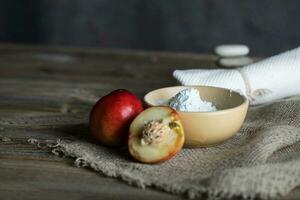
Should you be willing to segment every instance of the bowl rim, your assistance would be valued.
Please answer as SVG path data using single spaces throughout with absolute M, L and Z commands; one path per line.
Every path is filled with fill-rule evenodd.
M 245 95 L 241 94 L 238 92 L 231 89 L 220 87 L 211 86 L 201 85 L 188 85 L 186 86 L 172 86 L 159 88 L 151 91 L 146 94 L 143 99 L 146 104 L 150 106 L 164 106 L 162 105 L 155 105 L 151 103 L 150 104 L 148 100 L 147 102 L 147 98 L 152 93 L 156 91 L 164 89 L 176 88 L 184 87 L 182 88 L 205 87 L 219 89 L 223 89 L 231 92 L 236 94 L 241 97 L 242 97 L 243 101 L 242 103 L 238 105 L 231 108 L 228 108 L 215 111 L 208 111 L 204 112 L 194 111 L 179 111 L 175 110 L 179 113 L 197 113 L 214 115 L 215 114 L 219 114 L 223 112 L 227 112 L 232 110 L 236 110 L 237 108 L 246 106 L 248 110 L 249 101 Z

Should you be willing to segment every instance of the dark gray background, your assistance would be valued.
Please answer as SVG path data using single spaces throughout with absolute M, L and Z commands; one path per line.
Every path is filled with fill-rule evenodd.
M 251 47 L 252 55 L 271 55 L 300 45 L 300 0 L 294 0 L 223 0 L 112 0 L 13 0 L 0 1 L 0 42 L 40 43 L 44 44 L 97 47 L 127 48 L 153 50 L 182 51 L 188 51 L 210 53 L 215 45 L 225 43 L 244 43 Z

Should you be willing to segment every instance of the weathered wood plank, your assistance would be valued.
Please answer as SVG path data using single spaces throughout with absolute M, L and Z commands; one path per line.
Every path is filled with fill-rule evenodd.
M 172 75 L 173 69 L 185 69 L 197 67 L 215 67 L 216 57 L 211 55 L 135 51 L 103 49 L 84 49 L 18 45 L 0 45 L 0 199 L 129 199 L 181 199 L 181 197 L 150 189 L 142 190 L 129 186 L 117 180 L 104 177 L 90 170 L 74 167 L 71 159 L 58 157 L 49 153 L 47 149 L 38 148 L 33 145 L 28 144 L 27 139 L 32 138 L 43 140 L 55 140 L 59 138 L 85 137 L 90 134 L 87 125 L 89 111 L 96 100 L 113 89 L 124 88 L 130 89 L 142 98 L 145 93 L 153 89 L 177 84 Z M 300 199 L 300 190 L 296 190 L 284 199 Z
M 35 138 L 43 140 L 55 140 L 59 138 L 69 138 L 75 135 L 82 135 L 89 134 L 87 123 L 88 113 L 95 101 L 101 96 L 114 89 L 121 88 L 127 88 L 135 92 L 141 97 L 148 91 L 159 87 L 177 84 L 170 76 L 175 64 L 184 66 L 188 63 L 196 66 L 204 61 L 210 64 L 214 64 L 210 55 L 206 57 L 182 54 L 148 53 L 107 50 L 91 50 L 34 47 L 7 45 L 1 45 L 0 53 L 0 138 L 6 137 L 11 140 L 0 142 L 0 199 L 81 199 L 85 198 L 92 199 L 118 199 L 122 198 L 139 199 L 181 199 L 179 197 L 150 189 L 142 190 L 129 186 L 114 179 L 106 178 L 88 170 L 72 167 L 72 160 L 62 158 L 49 154 L 48 150 L 35 147 L 26 141 L 30 138 Z
M 117 180 L 103 177 L 89 170 L 80 168 L 73 167 L 70 160 L 59 162 L 52 162 L 40 160 L 27 160 L 1 159 L 0 166 L 0 179 L 0 199 L 65 199 L 146 199 L 182 199 L 180 197 L 157 191 L 151 189 L 143 190 L 132 187 L 122 183 Z

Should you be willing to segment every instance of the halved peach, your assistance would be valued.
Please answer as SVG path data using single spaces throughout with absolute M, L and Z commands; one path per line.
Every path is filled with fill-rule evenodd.
M 163 106 L 158 106 L 149 108 L 140 113 L 133 121 L 130 126 L 129 131 L 129 138 L 128 145 L 130 154 L 137 160 L 141 162 L 148 163 L 155 163 L 167 160 L 177 154 L 181 149 L 184 143 L 184 130 L 178 114 L 175 110 L 169 107 Z

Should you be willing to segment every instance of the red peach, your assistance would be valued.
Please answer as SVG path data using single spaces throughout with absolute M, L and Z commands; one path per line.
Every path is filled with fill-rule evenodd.
M 118 146 L 124 144 L 128 139 L 128 130 L 130 125 L 133 120 L 139 113 L 143 111 L 143 107 L 141 102 L 138 97 L 131 92 L 123 89 L 119 89 L 114 91 L 103 97 L 95 104 L 90 113 L 90 121 L 89 123 L 92 134 L 98 141 L 105 145 L 112 146 Z

